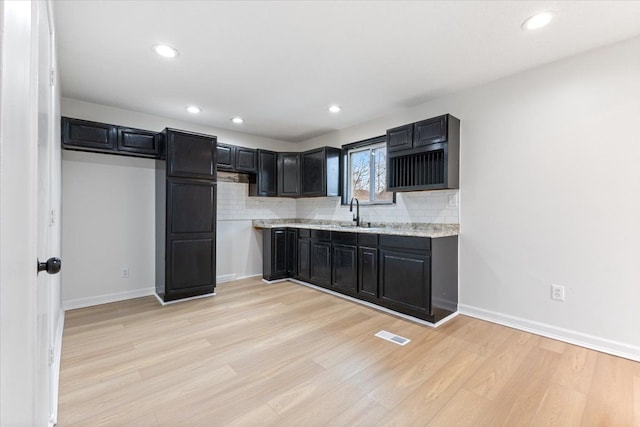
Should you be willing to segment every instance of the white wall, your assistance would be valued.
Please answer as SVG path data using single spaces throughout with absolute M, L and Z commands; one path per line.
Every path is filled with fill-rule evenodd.
M 640 236 L 640 144 L 638 129 L 640 113 L 640 37 L 632 40 L 554 63 L 502 80 L 305 142 L 303 149 L 329 144 L 337 145 L 382 134 L 388 128 L 448 112 L 461 119 L 460 250 L 460 299 L 464 312 L 639 359 L 640 355 L 640 285 L 637 241 Z M 566 285 L 566 303 L 550 300 L 551 283 Z
M 221 181 L 219 177 L 217 200 L 217 272 L 218 280 L 232 280 L 236 278 L 262 274 L 262 231 L 252 228 L 252 219 L 269 219 L 296 218 L 296 199 L 260 197 L 248 197 L 248 183 Z
M 66 308 L 79 307 L 150 294 L 155 288 L 155 193 L 154 160 L 92 153 L 87 153 L 64 150 L 62 156 L 63 181 L 62 198 L 62 256 L 64 267 L 61 273 L 62 297 Z M 67 98 L 62 98 L 62 116 L 78 118 L 159 131 L 166 127 L 171 127 L 219 136 L 219 141 L 252 148 L 259 147 L 273 150 L 290 151 L 297 147 L 290 143 L 202 126 Z M 243 216 L 226 208 L 226 189 L 233 183 L 220 183 L 218 190 L 220 198 L 218 217 L 218 275 L 236 274 L 238 277 L 261 273 L 261 238 L 251 226 L 251 216 Z M 121 271 L 126 266 L 129 270 L 129 278 L 121 279 Z M 240 243 L 248 243 L 249 251 L 239 251 Z M 233 250 L 221 245 L 222 242 L 232 242 Z M 240 211 L 239 201 L 234 200 L 233 208 Z M 254 214 L 264 215 L 266 211 L 259 211 Z

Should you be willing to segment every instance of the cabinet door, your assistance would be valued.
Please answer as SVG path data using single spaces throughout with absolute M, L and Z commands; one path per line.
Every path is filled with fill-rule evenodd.
M 216 162 L 217 146 L 215 137 L 210 137 L 171 130 L 167 130 L 167 172 L 169 176 L 182 177 L 199 178 L 211 180 L 215 180 L 216 176 Z
M 358 247 L 358 295 L 364 299 L 371 300 L 378 300 L 378 249 L 367 247 Z
M 298 233 L 297 229 L 287 229 L 286 236 L 286 268 L 288 277 L 293 277 L 297 276 L 297 249 Z
M 389 152 L 410 149 L 412 148 L 413 140 L 413 124 L 410 124 L 387 130 L 387 151 Z
M 309 197 L 326 195 L 326 175 L 325 152 L 324 148 L 301 153 L 301 175 L 301 195 Z
M 311 241 L 311 269 L 310 280 L 311 282 L 320 286 L 327 287 L 331 287 L 331 243 L 327 242 L 321 242 Z
M 335 290 L 353 295 L 357 293 L 358 274 L 357 267 L 357 247 L 349 245 L 341 245 L 333 244 L 333 255 L 332 262 L 333 276 L 332 285 Z
M 255 177 L 255 184 L 250 185 L 250 195 L 255 196 L 277 196 L 277 153 L 264 150 L 258 150 L 258 169 L 257 174 Z
M 225 170 L 230 171 L 234 169 L 235 165 L 235 147 L 231 145 L 217 143 L 217 168 L 221 170 Z
M 257 150 L 243 147 L 235 147 L 235 167 L 236 171 L 240 172 L 249 173 L 256 173 L 257 169 Z
M 300 153 L 278 153 L 278 196 L 295 197 L 300 195 Z
M 416 147 L 445 142 L 447 141 L 447 116 L 445 115 L 415 123 L 414 128 L 414 147 Z
M 297 273 L 296 277 L 307 282 L 310 278 L 311 274 L 311 268 L 310 247 L 311 241 L 308 239 L 298 239 L 297 252 Z
M 117 127 L 117 146 L 118 150 L 132 153 L 143 154 L 154 156 L 158 156 L 158 142 L 157 133 L 138 129 Z
M 420 254 L 380 249 L 380 298 L 382 303 L 388 307 L 407 314 L 423 318 L 430 314 L 430 255 Z
M 116 126 L 108 124 L 62 117 L 62 142 L 64 146 L 86 148 L 112 151 L 116 149 L 117 133 Z
M 272 271 L 272 276 L 277 277 L 286 277 L 287 269 L 287 253 L 286 249 L 287 241 L 286 229 L 272 229 L 271 253 Z
M 174 234 L 189 233 L 214 233 L 216 228 L 216 184 L 212 182 L 181 179 L 172 179 L 167 182 L 167 206 L 168 210 L 167 219 L 167 231 L 170 235 Z

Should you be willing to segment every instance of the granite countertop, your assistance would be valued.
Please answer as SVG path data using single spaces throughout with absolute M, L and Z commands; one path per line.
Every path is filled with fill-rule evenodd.
M 347 232 L 411 236 L 436 238 L 441 237 L 455 236 L 459 235 L 459 224 L 434 224 L 430 223 L 420 224 L 376 223 L 369 227 L 356 227 L 350 223 L 335 221 L 289 219 L 265 220 L 253 220 L 253 227 L 258 228 L 265 229 L 285 227 Z

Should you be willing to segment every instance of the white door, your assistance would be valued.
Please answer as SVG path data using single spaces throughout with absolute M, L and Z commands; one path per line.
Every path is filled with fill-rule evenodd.
M 56 97 L 50 83 L 50 72 L 52 61 L 52 34 L 47 2 L 33 1 L 2 1 L 0 5 L 0 50 L 2 57 L 0 63 L 0 338 L 0 426 L 45 426 L 50 423 L 52 411 L 52 366 L 50 362 L 50 349 L 53 345 L 53 325 L 57 320 L 56 302 L 52 300 L 52 284 L 59 287 L 59 282 L 44 272 L 37 275 L 36 258 L 45 261 L 51 257 L 59 257 L 59 229 L 51 220 L 51 212 L 59 202 L 59 162 L 55 161 L 56 155 L 54 101 Z

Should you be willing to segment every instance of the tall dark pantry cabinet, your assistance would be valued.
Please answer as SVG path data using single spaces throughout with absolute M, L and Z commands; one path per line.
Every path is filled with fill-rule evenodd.
M 216 137 L 171 129 L 165 129 L 159 136 L 160 157 L 156 162 L 156 293 L 165 302 L 210 294 L 215 290 L 216 274 Z

